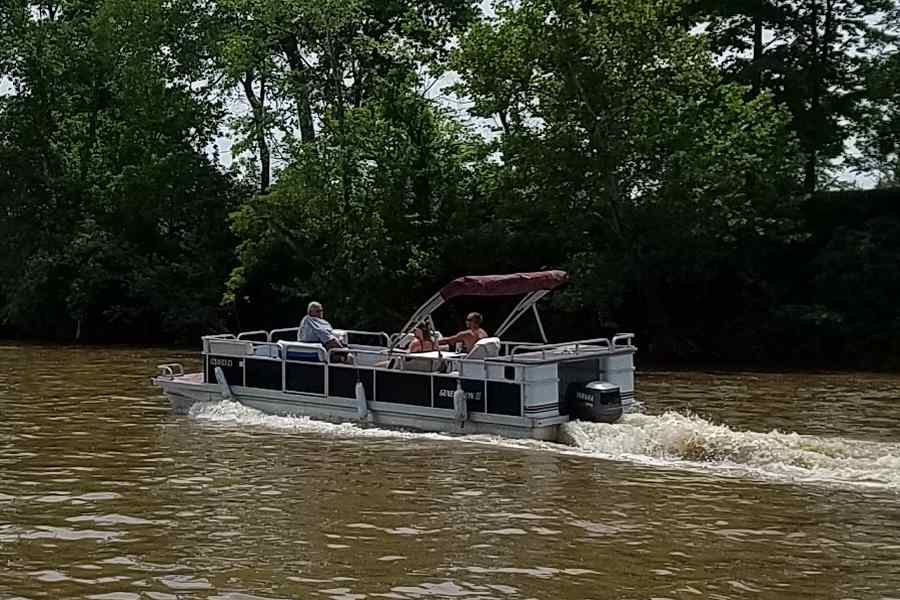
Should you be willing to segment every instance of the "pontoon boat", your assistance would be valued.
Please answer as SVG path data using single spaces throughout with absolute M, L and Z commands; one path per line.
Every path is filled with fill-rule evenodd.
M 555 441 L 561 424 L 573 419 L 615 423 L 634 402 L 633 334 L 549 344 L 537 308 L 538 301 L 569 279 L 563 270 L 503 275 L 461 277 L 449 283 L 419 308 L 397 334 L 351 330 L 336 332 L 347 342 L 352 362 L 319 344 L 296 342 L 298 328 L 203 336 L 203 372 L 186 374 L 179 363 L 160 365 L 161 374 L 151 380 L 166 393 L 177 411 L 185 412 L 195 403 L 231 399 L 269 414 L 306 416 L 333 421 L 357 421 L 374 425 L 456 433 L 484 433 Z M 447 301 L 460 296 L 513 296 L 524 296 L 492 337 L 480 340 L 468 354 L 449 349 L 410 354 L 407 349 L 416 325 L 424 321 L 433 327 L 432 314 Z M 529 311 L 533 312 L 543 342 L 514 342 L 501 339 L 511 326 Z

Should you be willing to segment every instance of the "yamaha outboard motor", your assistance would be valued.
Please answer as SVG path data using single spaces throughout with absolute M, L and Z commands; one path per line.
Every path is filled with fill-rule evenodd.
M 623 413 L 623 409 L 619 387 L 604 381 L 594 381 L 587 383 L 573 383 L 568 386 L 567 400 L 573 417 L 583 421 L 610 423 L 614 423 L 620 419 Z

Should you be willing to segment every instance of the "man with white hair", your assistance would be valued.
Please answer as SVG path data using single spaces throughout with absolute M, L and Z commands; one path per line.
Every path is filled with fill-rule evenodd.
M 336 336 L 330 323 L 324 319 L 324 310 L 321 303 L 313 301 L 308 304 L 307 313 L 303 318 L 298 329 L 298 341 L 310 343 L 320 343 L 328 350 L 346 347 L 340 339 Z M 345 362 L 350 358 L 346 352 L 336 352 L 331 355 L 339 362 Z

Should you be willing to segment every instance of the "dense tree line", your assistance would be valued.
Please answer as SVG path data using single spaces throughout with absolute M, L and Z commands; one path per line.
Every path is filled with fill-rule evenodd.
M 565 268 L 574 281 L 551 301 L 548 319 L 558 335 L 589 335 L 627 328 L 640 334 L 645 355 L 666 360 L 792 362 L 870 367 L 900 364 L 900 194 L 893 190 L 900 177 L 900 8 L 894 0 L 498 0 L 489 7 L 475 0 L 0 0 L 0 334 L 29 338 L 90 341 L 188 341 L 205 331 L 293 324 L 308 299 L 322 299 L 335 322 L 390 330 L 441 283 L 460 274 Z M 837 191 L 841 172 L 862 175 L 880 188 L 870 192 Z M 231 136 L 234 162 L 222 160 L 217 149 L 224 135 Z M 503 303 L 479 303 L 480 310 L 498 317 Z

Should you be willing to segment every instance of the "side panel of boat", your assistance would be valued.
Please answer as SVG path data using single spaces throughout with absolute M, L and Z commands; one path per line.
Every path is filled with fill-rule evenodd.
M 432 379 L 432 388 L 433 406 L 437 408 L 453 410 L 454 406 L 454 397 L 458 381 L 465 394 L 468 413 L 486 413 L 485 392 L 485 381 L 473 379 L 459 379 L 454 377 L 435 375 Z
M 388 390 L 399 395 L 389 395 L 387 399 L 369 401 L 370 410 L 365 421 L 371 424 L 439 432 L 492 434 L 512 437 L 556 440 L 560 424 L 569 419 L 562 417 L 539 419 L 521 416 L 521 385 L 510 383 L 461 380 L 471 411 L 466 421 L 456 422 L 451 393 L 456 391 L 456 378 L 438 377 L 422 374 L 414 380 L 402 379 L 404 388 L 375 388 L 375 392 Z M 292 393 L 241 386 L 231 386 L 236 401 L 269 414 L 303 416 L 334 421 L 357 421 L 357 407 L 356 398 L 300 393 Z M 222 400 L 219 384 L 181 382 L 157 377 L 156 382 L 168 396 L 177 412 L 186 413 L 194 403 Z M 356 369 L 347 368 L 335 374 L 336 393 L 348 395 L 348 381 L 340 382 L 342 378 L 351 377 L 355 389 Z M 368 376 L 383 374 L 359 368 L 359 378 L 365 384 Z M 396 384 L 399 380 L 382 378 L 386 385 Z M 416 396 L 413 392 L 423 392 L 429 403 Z M 446 392 L 452 389 L 448 404 Z M 431 405 L 432 397 L 437 399 L 436 406 Z
M 619 387 L 621 391 L 623 404 L 634 402 L 634 374 L 635 370 L 633 353 L 624 353 L 607 357 L 606 364 L 607 381 Z
M 326 387 L 326 369 L 324 364 L 287 361 L 284 363 L 285 375 L 285 391 L 289 393 L 298 393 L 319 395 L 324 396 Z

